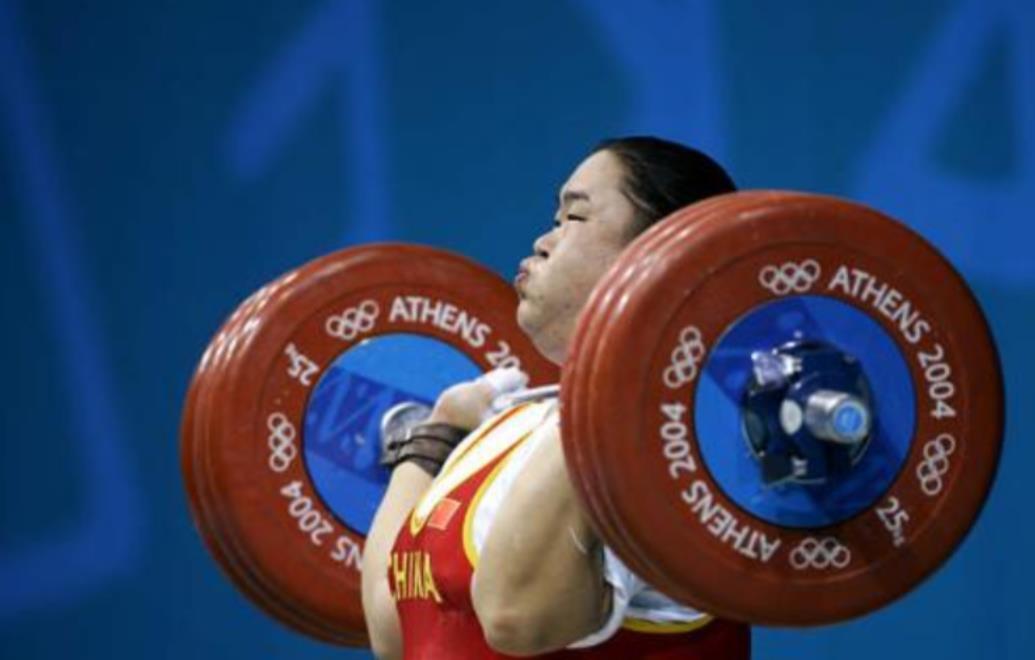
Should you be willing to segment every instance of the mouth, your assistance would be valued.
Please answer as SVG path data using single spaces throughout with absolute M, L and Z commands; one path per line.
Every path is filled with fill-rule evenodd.
M 529 278 L 530 276 L 530 264 L 533 258 L 526 258 L 520 263 L 518 271 L 514 278 L 513 283 L 519 294 L 523 293 L 523 287 Z
M 522 293 L 523 285 L 527 280 L 529 276 L 529 272 L 526 268 L 521 268 L 518 272 L 513 281 L 513 286 L 517 289 L 519 293 Z

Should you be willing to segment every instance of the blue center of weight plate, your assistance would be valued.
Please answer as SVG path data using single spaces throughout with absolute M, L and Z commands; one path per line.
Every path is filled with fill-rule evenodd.
M 322 499 L 344 524 L 359 534 L 366 534 L 387 485 L 389 473 L 379 465 L 381 416 L 392 406 L 403 401 L 416 401 L 431 406 L 445 387 L 480 376 L 481 368 L 461 351 L 441 341 L 417 334 L 389 334 L 368 339 L 342 354 L 328 367 L 311 395 L 305 414 L 303 444 L 306 465 L 311 479 Z
M 870 507 L 891 485 L 904 464 L 915 428 L 916 404 L 911 377 L 904 358 L 893 338 L 871 317 L 851 305 L 823 296 L 796 296 L 766 303 L 744 314 L 726 332 L 710 354 L 697 389 L 694 409 L 696 433 L 705 467 L 730 499 L 750 514 L 777 525 L 801 528 L 821 527 L 843 521 Z M 874 422 L 869 447 L 848 473 L 817 484 L 782 483 L 771 487 L 763 483 L 761 469 L 743 434 L 740 401 L 752 373 L 752 351 L 767 351 L 792 340 L 821 340 L 858 359 L 872 388 Z M 846 410 L 835 418 L 834 424 L 849 429 L 860 422 L 857 411 Z

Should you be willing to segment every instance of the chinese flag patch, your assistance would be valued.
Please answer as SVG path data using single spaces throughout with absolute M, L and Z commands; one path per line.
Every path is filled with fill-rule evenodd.
M 460 507 L 460 502 L 456 500 L 446 497 L 441 500 L 435 507 L 429 517 L 427 522 L 427 526 L 439 530 L 445 530 L 455 514 Z

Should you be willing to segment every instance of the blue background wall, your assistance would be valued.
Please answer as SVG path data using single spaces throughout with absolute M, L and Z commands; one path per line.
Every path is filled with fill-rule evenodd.
M 1002 468 L 988 508 L 965 544 L 944 569 L 903 601 L 859 621 L 812 631 L 756 631 L 758 658 L 867 658 L 871 657 L 1020 658 L 1035 642 L 1030 595 L 1035 588 L 1031 490 L 1035 295 L 1032 216 L 1035 196 L 1035 6 L 1020 0 L 675 1 L 506 3 L 339 0 L 80 2 L 0 0 L 0 274 L 4 370 L 0 446 L 0 655 L 13 658 L 343 657 L 341 651 L 310 642 L 265 619 L 222 578 L 191 527 L 177 464 L 177 427 L 182 395 L 195 361 L 218 321 L 249 291 L 293 265 L 346 244 L 388 237 L 459 249 L 508 275 L 550 217 L 553 192 L 588 146 L 603 136 L 645 130 L 698 144 L 721 156 L 744 187 L 788 187 L 855 197 L 904 218 L 944 250 L 970 279 L 991 320 L 1004 358 L 1009 399 L 1008 430 Z

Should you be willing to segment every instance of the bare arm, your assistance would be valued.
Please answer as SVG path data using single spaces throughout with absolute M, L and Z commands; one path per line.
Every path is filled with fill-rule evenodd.
M 612 595 L 602 576 L 601 547 L 583 514 L 567 474 L 558 428 L 554 426 L 550 437 L 537 447 L 494 520 L 480 556 L 473 587 L 474 606 L 488 643 L 497 651 L 513 655 L 532 655 L 560 649 L 600 629 L 606 622 Z
M 393 471 L 388 488 L 375 516 L 364 546 L 362 565 L 362 598 L 364 613 L 372 650 L 378 658 L 393 659 L 402 657 L 401 630 L 395 604 L 389 589 L 387 574 L 390 552 L 400 529 L 417 502 L 430 485 L 433 478 L 414 464 L 404 463 Z
M 402 634 L 395 603 L 390 591 L 387 576 L 391 550 L 401 527 L 432 482 L 432 477 L 414 463 L 404 463 L 394 468 L 388 488 L 376 514 L 365 542 L 362 563 L 361 591 L 364 614 L 372 650 L 379 659 L 394 659 L 402 657 Z M 459 384 L 448 389 L 439 398 L 430 417 L 426 421 L 430 423 L 445 423 L 466 429 L 474 429 L 491 405 L 493 388 L 481 380 Z

